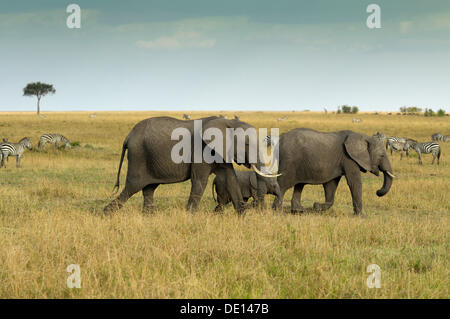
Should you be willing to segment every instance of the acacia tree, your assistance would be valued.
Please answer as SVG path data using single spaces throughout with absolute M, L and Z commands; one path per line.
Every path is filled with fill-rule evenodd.
M 41 114 L 40 113 L 40 101 L 41 97 L 46 95 L 50 93 L 54 94 L 56 91 L 53 86 L 54 85 L 39 82 L 35 82 L 33 83 L 29 83 L 23 90 L 23 95 L 26 96 L 36 96 L 37 98 L 37 115 Z

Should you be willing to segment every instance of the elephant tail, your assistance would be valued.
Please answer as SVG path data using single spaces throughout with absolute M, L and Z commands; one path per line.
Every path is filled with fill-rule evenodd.
M 212 196 L 215 202 L 217 202 L 217 200 L 215 196 L 215 179 L 212 183 Z
M 120 176 L 121 168 L 125 154 L 126 151 L 128 147 L 127 145 L 128 141 L 128 136 L 124 141 L 122 149 L 121 157 L 118 170 L 116 183 L 113 189 L 113 194 L 117 193 L 118 189 L 119 191 L 120 180 Z

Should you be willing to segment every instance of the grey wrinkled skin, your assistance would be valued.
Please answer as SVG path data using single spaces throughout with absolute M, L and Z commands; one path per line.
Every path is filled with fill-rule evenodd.
M 125 202 L 134 194 L 142 190 L 144 199 L 143 212 L 147 213 L 153 210 L 153 196 L 156 189 L 160 184 L 171 184 L 191 180 L 191 189 L 187 209 L 195 211 L 203 194 L 210 174 L 213 173 L 224 178 L 227 189 L 231 197 L 232 202 L 237 212 L 242 213 L 246 206 L 242 196 L 232 163 L 193 163 L 194 149 L 194 120 L 181 120 L 169 117 L 156 117 L 144 120 L 135 125 L 123 143 L 122 153 L 115 188 L 119 189 L 119 179 L 122 162 L 126 151 L 128 150 L 128 168 L 125 186 L 120 195 L 104 208 L 104 212 L 112 212 L 122 207 Z M 173 163 L 171 156 L 171 150 L 179 141 L 170 139 L 173 129 L 181 127 L 188 129 L 191 133 L 192 163 Z M 220 129 L 224 138 L 226 128 L 241 128 L 245 130 L 253 126 L 238 120 L 227 120 L 216 116 L 198 119 L 202 121 L 203 132 L 211 127 Z M 248 137 L 246 143 L 245 167 L 250 167 L 248 160 Z M 202 149 L 211 141 L 203 141 Z M 235 151 L 235 162 L 237 156 Z
M 352 195 L 354 215 L 362 214 L 362 185 L 360 172 L 370 172 L 378 176 L 380 171 L 384 174 L 384 182 L 382 188 L 377 191 L 377 196 L 384 196 L 390 189 L 393 179 L 387 172 L 392 173 L 392 169 L 383 144 L 378 138 L 356 133 L 349 130 L 330 133 L 326 133 L 304 128 L 297 128 L 281 135 L 279 145 L 279 173 L 283 174 L 277 178 L 280 188 L 281 196 L 273 202 L 273 209 L 281 208 L 284 194 L 289 188 L 294 187 L 291 205 L 291 212 L 301 212 L 305 210 L 301 205 L 301 194 L 305 184 L 322 184 L 325 192 L 325 203 L 314 203 L 314 209 L 320 211 L 328 209 L 333 205 L 336 190 L 341 177 L 345 176 Z
M 251 198 L 253 199 L 252 206 L 263 205 L 263 203 L 259 202 L 260 198 L 258 198 L 258 188 L 261 194 L 270 194 L 274 195 L 278 198 L 280 195 L 280 189 L 276 178 L 261 177 L 259 180 L 258 175 L 253 171 L 236 171 L 237 178 L 244 201 L 246 202 Z M 230 202 L 231 198 L 226 187 L 226 182 L 223 176 L 216 176 L 213 181 L 212 186 L 212 196 L 218 203 L 215 209 L 217 211 L 222 211 L 224 206 Z M 215 197 L 215 191 L 217 194 L 217 201 Z

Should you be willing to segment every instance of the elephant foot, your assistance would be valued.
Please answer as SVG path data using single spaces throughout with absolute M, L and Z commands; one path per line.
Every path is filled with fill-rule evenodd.
M 149 215 L 153 213 L 154 211 L 154 206 L 144 206 L 142 210 L 142 214 L 147 215 Z
M 332 205 L 333 204 L 325 203 L 321 203 L 315 202 L 313 206 L 313 210 L 318 211 L 324 211 L 329 209 Z
M 105 214 L 109 214 L 114 212 L 120 209 L 123 205 L 116 200 L 115 200 L 111 202 L 111 203 L 104 207 L 103 211 Z
M 291 213 L 294 214 L 300 214 L 304 212 L 305 212 L 305 211 L 304 207 L 300 205 L 295 205 L 297 206 L 292 206 L 291 209 Z
M 224 208 L 224 206 L 219 204 L 219 205 L 216 206 L 214 210 L 214 211 L 218 213 L 223 212 Z
M 241 201 L 243 202 L 239 202 L 238 206 L 236 208 L 237 213 L 240 215 L 244 214 L 246 209 L 248 209 L 250 205 L 251 204 Z
M 364 219 L 368 218 L 367 217 L 366 215 L 360 212 L 358 213 L 355 212 L 353 215 L 353 217 Z

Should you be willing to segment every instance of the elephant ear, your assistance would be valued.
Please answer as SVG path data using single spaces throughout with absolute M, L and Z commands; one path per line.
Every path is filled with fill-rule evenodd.
M 346 139 L 344 143 L 345 148 L 349 156 L 365 171 L 371 171 L 371 163 L 369 151 L 369 145 L 367 140 L 363 136 L 359 134 L 351 133 Z
M 256 190 L 258 186 L 257 177 L 255 172 L 251 172 L 249 179 L 251 188 L 255 189 Z

